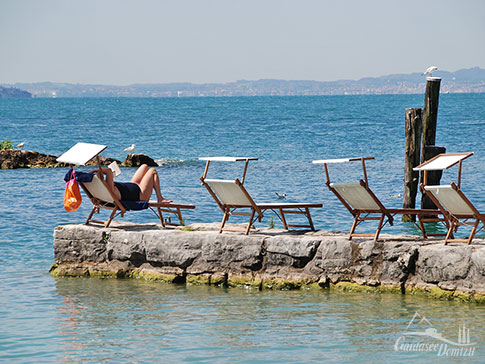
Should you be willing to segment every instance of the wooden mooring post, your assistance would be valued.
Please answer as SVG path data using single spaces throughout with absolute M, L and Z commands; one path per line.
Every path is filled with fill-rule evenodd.
M 441 78 L 435 77 L 428 77 L 427 80 L 424 104 L 423 121 L 423 132 L 421 154 L 423 163 L 426 159 L 424 159 L 424 147 L 426 146 L 435 145 L 436 135 L 437 120 L 439 99 L 439 94 L 440 88 Z
M 435 146 L 436 136 L 439 97 L 441 78 L 437 77 L 427 77 L 423 116 L 423 130 L 421 154 L 421 163 L 441 153 L 445 153 L 446 149 L 443 147 Z M 442 174 L 442 171 L 429 171 L 427 178 L 427 185 L 439 185 Z M 421 200 L 421 209 L 438 209 L 428 196 L 422 193 Z
M 424 110 L 417 108 L 410 108 L 406 109 L 405 120 L 405 154 L 404 179 L 403 208 L 415 208 L 416 203 L 416 199 L 419 183 L 419 173 L 412 170 L 417 165 L 447 150 L 443 147 L 435 147 L 438 109 L 441 78 L 435 77 L 427 77 L 424 105 Z M 428 184 L 440 185 L 441 171 L 428 172 Z M 437 208 L 428 197 L 422 194 L 421 203 L 421 208 L 434 209 Z M 415 216 L 409 216 L 403 215 L 403 221 L 415 221 Z
M 419 182 L 419 172 L 412 169 L 421 163 L 421 147 L 422 125 L 422 108 L 407 108 L 405 114 L 405 152 L 404 181 L 403 208 L 415 208 L 416 199 Z M 416 221 L 416 215 L 403 215 L 401 220 L 407 222 Z

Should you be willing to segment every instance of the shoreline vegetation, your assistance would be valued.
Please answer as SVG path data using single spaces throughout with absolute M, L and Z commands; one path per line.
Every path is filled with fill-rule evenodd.
M 394 74 L 378 77 L 367 77 L 355 80 L 320 81 L 264 79 L 256 80 L 239 80 L 234 82 L 197 84 L 188 82 L 172 83 L 116 85 L 88 84 L 58 83 L 48 82 L 4 84 L 3 86 L 19 88 L 27 91 L 34 97 L 42 98 L 71 97 L 137 97 L 152 98 L 175 97 L 220 97 L 243 96 L 307 96 L 330 95 L 373 95 L 396 94 L 421 94 L 426 82 L 426 77 L 421 73 Z M 442 93 L 480 93 L 485 92 L 485 69 L 475 67 L 451 72 L 438 70 L 432 75 L 442 78 Z
M 90 225 L 68 225 L 56 227 L 54 231 L 55 262 L 49 272 L 55 277 L 77 277 L 130 278 L 190 285 L 203 284 L 226 287 L 242 287 L 252 289 L 299 290 L 314 289 L 335 290 L 347 292 L 386 292 L 410 295 L 422 295 L 432 298 L 485 304 L 485 245 L 444 245 L 442 240 L 435 239 L 425 241 L 415 236 L 387 235 L 377 242 L 370 239 L 359 239 L 348 241 L 348 234 L 325 231 L 307 232 L 292 232 L 276 229 L 259 229 L 249 236 L 230 233 L 218 234 L 217 223 L 207 224 L 197 224 L 175 229 L 163 229 L 154 224 L 136 224 L 124 222 L 115 222 L 113 227 L 107 228 Z

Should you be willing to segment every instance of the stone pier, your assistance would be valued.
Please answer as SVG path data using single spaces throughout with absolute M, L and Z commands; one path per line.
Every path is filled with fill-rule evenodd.
M 485 303 L 485 240 L 476 238 L 470 246 L 463 244 L 444 245 L 441 240 L 424 240 L 416 236 L 381 235 L 380 241 L 376 242 L 366 239 L 347 240 L 347 234 L 322 231 L 299 233 L 273 229 L 259 230 L 248 236 L 235 233 L 217 234 L 217 224 L 194 224 L 183 228 L 166 229 L 154 224 L 134 224 L 116 221 L 110 228 L 82 225 L 69 225 L 56 227 L 54 233 L 55 264 L 50 268 L 53 276 L 86 276 L 132 278 L 139 278 L 177 283 L 252 287 L 256 289 L 301 289 L 306 288 L 360 291 L 396 292 L 400 294 L 423 294 L 437 298 L 470 301 Z

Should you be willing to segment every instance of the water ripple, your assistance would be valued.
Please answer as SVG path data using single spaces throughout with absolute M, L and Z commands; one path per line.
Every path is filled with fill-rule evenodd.
M 52 233 L 56 225 L 83 222 L 90 211 L 89 203 L 83 203 L 78 211 L 71 213 L 63 211 L 64 169 L 23 169 L 19 170 L 0 170 L 0 320 L 0 361 L 11 362 L 176 362 L 239 363 L 322 362 L 339 363 L 395 361 L 410 363 L 420 360 L 436 361 L 436 357 L 393 352 L 393 344 L 416 311 L 433 320 L 446 337 L 455 337 L 459 323 L 473 326 L 473 335 L 482 341 L 485 336 L 485 317 L 482 307 L 393 295 L 343 294 L 320 292 L 274 292 L 160 284 L 136 280 L 90 279 L 54 279 L 47 272 L 53 261 Z M 404 144 L 404 107 L 421 107 L 423 99 L 421 95 L 395 95 L 390 96 L 210 98 L 164 99 L 2 99 L 0 103 L 0 122 L 3 138 L 17 142 L 26 141 L 26 148 L 58 156 L 77 141 L 109 144 L 104 155 L 124 160 L 126 146 L 135 143 L 138 151 L 156 158 L 164 195 L 177 201 L 197 204 L 197 209 L 184 214 L 187 223 L 221 221 L 220 211 L 198 180 L 205 168 L 197 157 L 214 155 L 257 156 L 260 160 L 250 164 L 245 185 L 258 202 L 278 202 L 275 192 L 286 193 L 288 201 L 322 201 L 324 209 L 315 210 L 312 216 L 317 227 L 326 230 L 349 231 L 351 219 L 347 211 L 325 187 L 323 167 L 310 164 L 313 159 L 374 155 L 377 159 L 368 163 L 368 175 L 373 190 L 387 206 L 400 207 L 401 201 L 389 196 L 402 191 Z M 485 210 L 485 197 L 482 191 L 485 155 L 482 149 L 485 126 L 485 94 L 447 95 L 440 102 L 437 144 L 446 146 L 450 152 L 474 151 L 475 155 L 464 163 L 463 189 L 480 210 Z M 212 163 L 208 177 L 231 179 L 242 174 L 242 165 L 235 163 Z M 354 181 L 361 178 L 359 169 L 331 168 L 332 180 Z M 384 228 L 384 232 L 419 234 L 413 225 L 396 221 L 396 226 Z M 125 220 L 137 222 L 155 221 L 150 212 L 127 213 Z M 129 180 L 136 169 L 122 168 L 122 180 Z M 456 180 L 456 171 L 445 172 L 444 181 Z M 484 354 L 482 350 L 467 362 L 477 362 Z M 260 225 L 268 226 L 270 217 L 269 213 Z

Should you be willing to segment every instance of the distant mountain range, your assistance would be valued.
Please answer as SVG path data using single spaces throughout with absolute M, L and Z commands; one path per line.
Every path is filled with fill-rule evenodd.
M 424 93 L 427 78 L 420 73 L 396 74 L 377 77 L 369 77 L 358 80 L 343 80 L 327 82 L 313 81 L 290 81 L 270 79 L 264 79 L 253 81 L 242 80 L 228 83 L 210 83 L 204 84 L 182 83 L 150 84 L 135 84 L 124 86 L 100 85 L 92 85 L 44 82 L 40 83 L 18 83 L 11 85 L 2 85 L 8 87 L 13 87 L 26 90 L 35 97 L 193 97 L 216 96 L 281 96 L 304 95 L 349 95 L 372 94 L 415 94 Z M 478 93 L 485 92 L 485 69 L 475 67 L 468 69 L 462 69 L 455 72 L 439 71 L 434 72 L 433 76 L 442 78 L 441 87 L 441 93 Z

